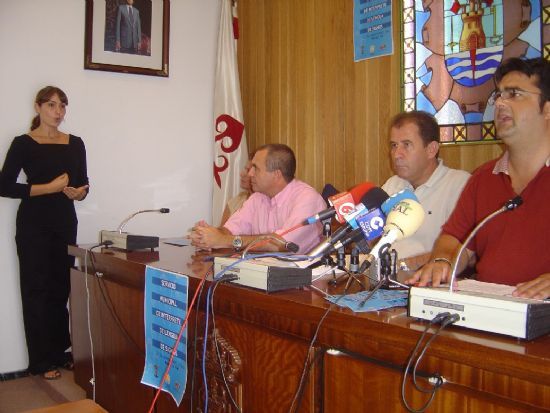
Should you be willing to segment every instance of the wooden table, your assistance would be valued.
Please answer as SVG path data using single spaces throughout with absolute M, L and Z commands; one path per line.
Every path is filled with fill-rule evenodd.
M 334 307 L 324 321 L 314 346 L 309 351 L 309 344 L 328 303 L 320 293 L 310 290 L 293 290 L 270 294 L 237 285 L 219 284 L 214 297 L 215 323 L 222 361 L 220 366 L 210 330 L 206 363 L 208 380 L 209 412 L 237 412 L 231 401 L 220 372 L 223 367 L 233 397 L 245 413 L 288 412 L 299 382 L 306 356 L 311 364 L 298 412 L 406 412 L 400 393 L 404 366 L 426 323 L 407 317 L 404 308 L 357 314 L 345 309 Z M 149 265 L 190 276 L 189 298 L 194 294 L 202 277 L 213 265 L 196 256 L 193 248 L 172 246 L 162 243 L 158 251 L 129 252 L 109 249 L 87 253 L 86 247 L 69 247 L 69 253 L 79 258 L 79 266 L 71 272 L 71 321 L 76 380 L 92 397 L 92 366 L 88 327 L 86 280 L 89 293 L 91 334 L 93 338 L 97 402 L 112 413 L 147 412 L 155 390 L 140 384 L 144 361 L 143 293 L 145 265 Z M 433 341 L 418 370 L 427 374 L 439 373 L 447 381 L 438 391 L 427 412 L 533 412 L 550 410 L 550 335 L 531 342 L 451 326 Z M 206 287 L 197 312 L 192 309 L 188 334 L 188 364 L 190 372 L 196 360 L 195 383 L 191 389 L 191 372 L 182 404 L 179 409 L 168 395 L 162 394 L 156 405 L 156 412 L 203 412 L 204 390 L 201 371 Z M 407 383 L 406 399 L 413 408 L 419 408 L 428 398 Z M 194 352 L 194 332 L 198 332 L 197 348 Z

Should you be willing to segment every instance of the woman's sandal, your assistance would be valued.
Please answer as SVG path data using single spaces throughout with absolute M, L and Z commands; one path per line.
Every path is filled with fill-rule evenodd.
M 53 368 L 53 369 L 47 371 L 43 373 L 42 374 L 42 378 L 46 380 L 57 380 L 61 378 L 61 373 L 57 368 Z

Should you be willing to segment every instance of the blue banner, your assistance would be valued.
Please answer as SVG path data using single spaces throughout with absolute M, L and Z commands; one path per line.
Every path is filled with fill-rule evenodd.
M 391 0 L 354 0 L 354 60 L 357 61 L 380 56 L 389 55 L 393 54 L 392 25 L 392 4 Z
M 145 336 L 145 343 L 146 353 L 144 370 L 141 382 L 154 388 L 158 388 L 166 370 L 180 330 L 187 314 L 188 298 L 188 277 L 183 275 L 147 266 L 145 276 L 144 308 Z M 186 387 L 187 371 L 187 326 L 182 335 L 167 378 L 163 384 L 162 389 L 170 394 L 179 407 Z

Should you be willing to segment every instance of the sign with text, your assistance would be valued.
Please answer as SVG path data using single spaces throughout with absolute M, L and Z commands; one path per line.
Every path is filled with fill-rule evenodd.
M 187 314 L 188 298 L 188 277 L 183 275 L 147 266 L 145 276 L 144 311 L 146 356 L 144 370 L 141 382 L 154 388 L 158 388 L 168 367 L 170 358 L 176 343 L 180 331 Z M 167 376 L 162 386 L 162 390 L 170 394 L 179 407 L 186 387 L 187 371 L 187 327 L 183 332 Z
M 390 55 L 393 53 L 392 25 L 392 4 L 391 0 L 354 0 L 354 62 L 375 57 Z

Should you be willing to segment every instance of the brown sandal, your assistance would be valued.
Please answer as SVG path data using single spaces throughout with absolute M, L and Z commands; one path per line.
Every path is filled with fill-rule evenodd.
M 48 380 L 57 380 L 61 378 L 61 372 L 56 368 L 54 368 L 45 372 L 41 375 L 43 379 Z

